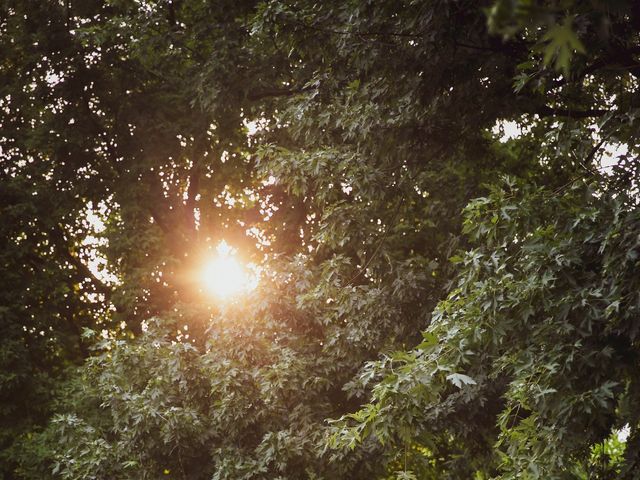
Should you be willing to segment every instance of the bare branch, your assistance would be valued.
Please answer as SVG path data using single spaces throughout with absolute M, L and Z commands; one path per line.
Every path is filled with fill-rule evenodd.
M 104 294 L 108 299 L 112 293 L 112 289 L 97 278 L 94 275 L 88 267 L 72 250 L 69 241 L 66 236 L 63 226 L 57 223 L 49 232 L 50 236 L 58 250 L 64 257 L 75 269 L 77 273 L 77 280 L 82 281 L 88 279 L 96 292 Z
M 610 112 L 610 110 L 602 109 L 578 110 L 545 106 L 541 106 L 533 110 L 526 112 L 529 113 L 537 114 L 544 117 L 551 116 L 559 116 L 580 119 L 596 117 L 602 116 Z

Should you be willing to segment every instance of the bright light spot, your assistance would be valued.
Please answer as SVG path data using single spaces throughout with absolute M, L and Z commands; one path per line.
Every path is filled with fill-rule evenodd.
M 248 136 L 252 136 L 256 134 L 260 127 L 258 121 L 250 121 L 244 120 L 243 122 L 245 127 L 247 130 L 247 134 Z
M 250 271 L 250 266 L 241 264 L 235 256 L 235 250 L 223 241 L 217 247 L 217 255 L 205 262 L 201 275 L 201 279 L 205 290 L 211 294 L 221 299 L 227 299 L 249 291 L 253 289 L 257 286 L 257 276 Z
M 630 433 L 630 428 L 629 424 L 626 424 L 622 429 L 614 431 L 617 435 L 619 441 L 623 443 L 626 443 L 631 432 Z
M 605 143 L 602 147 L 602 156 L 600 162 L 600 170 L 607 173 L 613 173 L 613 167 L 620 163 L 621 157 L 628 155 L 628 146 L 625 144 Z
M 516 139 L 529 132 L 530 128 L 523 127 L 522 125 L 514 121 L 498 120 L 491 130 L 493 134 L 500 137 L 499 141 L 503 143 L 513 139 Z
M 102 282 L 108 285 L 119 285 L 120 282 L 117 276 L 109 270 L 109 265 L 107 259 L 101 252 L 101 248 L 108 246 L 108 240 L 102 233 L 107 229 L 104 220 L 108 216 L 109 208 L 106 203 L 102 201 L 96 205 L 89 201 L 86 206 L 84 222 L 89 232 L 82 242 L 82 246 L 85 250 L 86 254 L 86 264 L 88 268 L 95 277 Z

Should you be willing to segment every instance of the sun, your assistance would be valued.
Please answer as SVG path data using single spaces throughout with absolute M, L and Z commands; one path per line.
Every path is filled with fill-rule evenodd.
M 251 272 L 251 265 L 245 265 L 236 258 L 236 252 L 223 240 L 217 247 L 217 253 L 212 257 L 206 260 L 201 271 L 201 281 L 205 291 L 219 299 L 229 299 L 252 290 L 257 285 L 257 276 Z

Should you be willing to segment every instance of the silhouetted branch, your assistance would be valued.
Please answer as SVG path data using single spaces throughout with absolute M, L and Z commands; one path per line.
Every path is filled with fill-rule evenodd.
M 579 119 L 597 117 L 604 115 L 610 112 L 610 110 L 602 109 L 579 110 L 575 110 L 563 108 L 558 108 L 546 106 L 542 106 L 526 113 L 533 113 L 544 117 L 549 116 L 557 116 L 575 118 Z
M 88 279 L 96 292 L 104 294 L 108 299 L 112 293 L 112 289 L 97 278 L 78 256 L 73 253 L 69 241 L 66 237 L 64 229 L 60 224 L 56 224 L 50 231 L 50 237 L 59 251 L 70 264 L 74 267 L 78 274 L 78 280 L 84 280 Z

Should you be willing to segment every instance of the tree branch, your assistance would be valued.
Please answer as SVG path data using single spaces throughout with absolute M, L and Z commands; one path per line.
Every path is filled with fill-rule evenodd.
M 579 119 L 597 117 L 604 115 L 610 112 L 610 110 L 602 109 L 576 110 L 545 106 L 541 106 L 526 112 L 527 113 L 537 114 L 543 117 L 556 116 L 566 117 Z
M 265 89 L 261 91 L 252 92 L 248 93 L 246 98 L 251 101 L 255 101 L 271 97 L 290 96 L 302 93 L 313 89 L 315 87 L 308 86 L 303 87 L 295 88 L 279 88 Z
M 56 224 L 50 231 L 50 237 L 59 251 L 70 264 L 76 269 L 77 274 L 77 280 L 81 281 L 88 279 L 96 292 L 104 294 L 107 299 L 112 295 L 112 289 L 97 278 L 96 278 L 87 265 L 84 264 L 81 259 L 74 254 L 71 249 L 63 228 L 60 224 Z
M 415 33 L 393 32 L 371 31 L 359 31 L 339 30 L 321 27 L 300 21 L 293 21 L 292 23 L 299 26 L 312 30 L 330 34 L 341 35 L 367 37 L 390 37 L 413 38 L 423 38 L 425 30 Z
M 157 208 L 152 204 L 148 204 L 148 210 L 150 215 L 154 222 L 162 231 L 165 235 L 170 236 L 172 235 L 172 231 L 168 224 L 165 222 Z
M 640 46 L 624 49 L 620 49 L 607 56 L 600 57 L 580 71 L 575 79 L 563 79 L 552 82 L 551 88 L 556 88 L 575 81 L 582 81 L 586 76 L 596 72 L 601 69 L 618 65 L 619 69 L 626 70 L 637 78 L 640 76 L 640 63 L 633 58 L 633 55 L 640 54 Z

